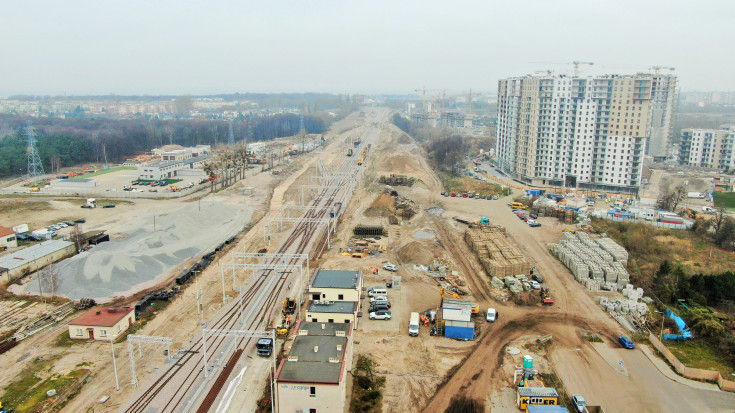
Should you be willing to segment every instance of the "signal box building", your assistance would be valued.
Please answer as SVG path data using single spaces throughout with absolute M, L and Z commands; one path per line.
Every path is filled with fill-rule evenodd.
M 352 326 L 348 323 L 325 323 L 301 322 L 297 327 L 297 333 L 287 358 L 281 361 L 276 374 L 276 401 L 279 412 L 344 412 L 346 396 L 346 376 L 351 371 L 352 349 Z
M 345 301 L 359 301 L 363 283 L 363 278 L 360 271 L 330 270 L 317 269 L 310 287 L 308 293 L 312 298 L 312 300 Z

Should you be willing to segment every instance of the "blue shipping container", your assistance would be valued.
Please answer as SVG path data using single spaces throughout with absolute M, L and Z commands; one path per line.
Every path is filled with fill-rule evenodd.
M 445 336 L 449 338 L 462 339 L 470 340 L 474 339 L 474 325 L 472 322 L 468 322 L 446 321 L 444 329 Z

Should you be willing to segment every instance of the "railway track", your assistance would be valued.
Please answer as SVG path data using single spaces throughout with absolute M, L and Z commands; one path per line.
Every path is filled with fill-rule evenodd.
M 191 404 L 197 402 L 196 398 L 187 400 L 200 384 L 207 384 L 203 378 L 204 366 L 213 366 L 218 356 L 227 347 L 227 336 L 207 337 L 207 360 L 203 363 L 200 353 L 203 348 L 202 336 L 198 335 L 176 363 L 168 367 L 144 390 L 119 411 L 134 413 L 152 412 L 208 411 L 215 401 L 232 368 L 243 352 L 253 341 L 253 337 L 242 337 L 235 339 L 234 354 L 229 358 L 224 370 L 219 373 L 197 408 Z M 291 271 L 277 271 L 273 269 L 263 269 L 248 281 L 253 283 L 241 292 L 236 299 L 228 305 L 226 310 L 208 323 L 211 329 L 265 329 L 284 293 Z M 344 159 L 334 175 L 322 183 L 324 187 L 309 204 L 315 208 L 305 213 L 301 218 L 310 219 L 327 218 L 334 202 L 347 202 L 356 185 L 360 169 L 354 158 Z M 294 226 L 275 252 L 273 263 L 284 261 L 285 254 L 298 254 L 306 252 L 320 238 L 321 228 L 330 228 L 301 221 Z M 266 294 L 264 302 L 257 310 L 254 317 L 239 327 L 241 315 L 264 293 Z M 289 258 L 287 265 L 299 265 L 303 260 L 299 258 Z M 325 233 L 324 243 L 330 234 Z M 260 291 L 269 288 L 267 292 Z

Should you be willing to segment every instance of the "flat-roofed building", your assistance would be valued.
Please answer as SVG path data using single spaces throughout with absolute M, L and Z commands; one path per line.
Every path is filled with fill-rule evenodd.
M 9 281 L 42 268 L 47 265 L 73 255 L 77 252 L 76 245 L 72 242 L 61 240 L 48 240 L 5 256 L 0 257 L 0 276 L 4 276 Z
M 317 269 L 312 282 L 309 288 L 309 294 L 313 300 L 346 301 L 359 301 L 363 284 L 363 279 L 361 271 L 347 270 L 331 270 Z
M 109 308 L 95 307 L 88 310 L 80 316 L 76 318 L 69 323 L 69 335 L 71 339 L 80 340 L 91 340 L 110 341 L 115 340 L 121 336 L 134 322 L 135 317 L 132 308 Z
M 358 310 L 359 306 L 357 301 L 329 301 L 319 300 L 317 301 L 311 301 L 306 311 L 306 321 L 315 322 L 340 323 L 351 323 L 355 329 L 358 315 Z
M 352 351 L 352 337 L 349 323 L 324 323 L 302 322 L 297 326 L 297 334 L 287 357 L 281 361 L 276 376 L 276 399 L 279 412 L 344 412 L 346 396 L 346 376 L 351 369 Z

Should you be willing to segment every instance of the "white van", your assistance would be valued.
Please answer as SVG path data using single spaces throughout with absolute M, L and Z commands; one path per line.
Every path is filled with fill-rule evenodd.
M 410 314 L 410 318 L 408 331 L 410 336 L 414 336 L 414 337 L 419 335 L 419 315 L 417 312 L 413 312 Z
M 386 288 L 382 287 L 373 287 L 368 290 L 368 294 L 370 297 L 379 296 L 387 296 L 387 292 Z

